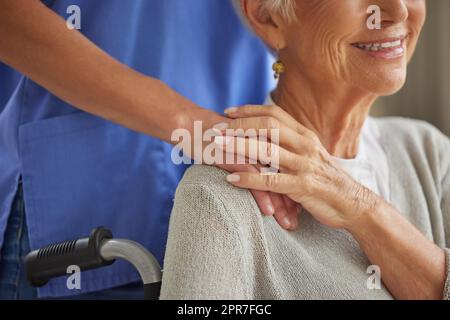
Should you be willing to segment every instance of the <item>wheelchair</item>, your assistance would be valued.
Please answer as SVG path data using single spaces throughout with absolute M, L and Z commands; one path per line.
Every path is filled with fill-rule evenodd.
M 39 287 L 47 284 L 50 279 L 66 275 L 69 266 L 78 266 L 81 271 L 85 271 L 105 267 L 114 263 L 116 259 L 124 259 L 133 265 L 138 271 L 143 283 L 144 293 L 144 300 L 158 300 L 160 295 L 162 275 L 162 270 L 156 258 L 140 244 L 129 240 L 119 239 L 114 239 L 111 231 L 104 227 L 98 227 L 92 231 L 89 237 L 50 245 L 46 247 L 30 252 L 25 259 L 25 265 L 28 282 L 34 287 Z

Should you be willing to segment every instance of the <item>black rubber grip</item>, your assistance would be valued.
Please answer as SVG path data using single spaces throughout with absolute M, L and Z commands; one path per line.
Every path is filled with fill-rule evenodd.
M 160 295 L 161 287 L 162 282 L 155 282 L 157 283 L 144 284 L 144 299 L 147 300 L 158 300 Z
M 88 238 L 63 242 L 45 247 L 34 251 L 28 254 L 25 259 L 25 264 L 28 280 L 31 285 L 37 287 L 43 286 L 52 278 L 67 275 L 67 270 L 69 266 L 77 266 L 83 271 L 99 268 L 104 266 L 111 265 L 114 261 L 107 261 L 102 258 L 100 252 L 100 246 L 103 241 L 107 239 L 112 239 L 112 232 L 104 227 L 100 227 L 93 230 Z

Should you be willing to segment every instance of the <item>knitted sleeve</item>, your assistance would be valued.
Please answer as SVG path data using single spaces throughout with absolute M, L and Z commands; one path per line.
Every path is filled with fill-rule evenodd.
M 446 264 L 447 276 L 444 288 L 443 297 L 446 300 L 450 300 L 450 151 L 450 139 L 442 136 L 441 142 L 442 141 L 440 162 L 442 167 L 441 171 L 443 172 L 442 185 L 442 192 L 441 205 L 443 216 L 444 226 L 446 234 Z
M 237 222 L 233 221 L 232 215 L 228 214 L 219 197 L 215 196 L 207 186 L 196 184 L 181 184 L 177 190 L 174 207 L 171 217 L 168 240 L 165 258 L 161 294 L 161 299 L 179 300 L 192 299 L 248 299 L 247 288 L 245 284 L 245 280 L 242 245 L 239 236 Z
M 447 263 L 446 268 L 447 266 L 447 277 L 446 281 L 443 295 L 445 300 L 450 300 L 450 241 L 450 169 L 444 179 L 442 191 L 442 211 L 444 215 L 444 222 L 446 225 L 446 254 L 447 260 L 446 258 Z

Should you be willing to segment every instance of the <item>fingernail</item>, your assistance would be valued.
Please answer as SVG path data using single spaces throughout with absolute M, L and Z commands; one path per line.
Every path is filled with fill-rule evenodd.
M 271 216 L 273 216 L 275 214 L 275 210 L 272 204 L 268 204 L 266 207 L 267 214 Z
M 230 143 L 232 140 L 232 138 L 227 136 L 216 136 L 214 140 L 215 143 L 219 145 L 226 145 L 230 144 Z
M 232 183 L 239 182 L 240 180 L 240 176 L 235 174 L 230 174 L 232 175 L 228 175 L 226 179 L 228 182 Z
M 289 229 L 293 226 L 292 225 L 290 221 L 289 218 L 285 217 L 282 219 L 282 223 L 285 229 Z
M 231 107 L 233 108 L 228 108 L 224 110 L 225 115 L 226 114 L 230 114 L 235 113 L 240 109 L 237 107 Z

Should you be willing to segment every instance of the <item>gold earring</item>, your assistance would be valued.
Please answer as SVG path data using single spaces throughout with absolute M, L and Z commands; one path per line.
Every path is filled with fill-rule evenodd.
M 273 64 L 272 69 L 274 72 L 274 77 L 275 79 L 279 79 L 281 74 L 285 72 L 286 70 L 285 66 L 282 61 L 278 58 L 278 60 Z

